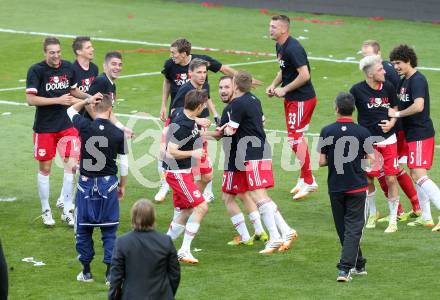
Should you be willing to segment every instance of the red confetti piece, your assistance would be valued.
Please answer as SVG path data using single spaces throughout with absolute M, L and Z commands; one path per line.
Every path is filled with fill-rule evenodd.
M 215 7 L 220 7 L 223 5 L 214 3 L 207 2 L 203 2 L 202 1 L 201 6 L 210 8 Z
M 367 19 L 371 20 L 376 21 L 381 21 L 385 20 L 384 17 L 370 17 Z
M 133 19 L 134 17 L 134 15 L 130 14 L 129 16 L 128 14 L 128 19 Z

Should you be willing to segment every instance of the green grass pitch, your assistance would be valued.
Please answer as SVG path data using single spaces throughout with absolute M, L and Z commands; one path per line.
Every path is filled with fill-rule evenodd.
M 73 232 L 60 221 L 55 205 L 61 187 L 62 169 L 54 165 L 51 177 L 51 203 L 58 225 L 53 229 L 45 229 L 39 220 L 33 221 L 41 213 L 36 184 L 37 163 L 33 160 L 32 127 L 35 108 L 8 104 L 4 101 L 25 103 L 24 89 L 8 90 L 4 89 L 24 87 L 27 69 L 32 64 L 43 59 L 41 44 L 44 36 L 5 31 L 43 32 L 109 38 L 126 41 L 94 41 L 95 61 L 101 69 L 104 54 L 110 50 L 124 50 L 124 75 L 158 72 L 169 54 L 167 44 L 179 37 L 187 37 L 194 46 L 273 53 L 275 43 L 268 38 L 269 15 L 255 9 L 224 7 L 210 8 L 199 5 L 154 0 L 106 1 L 20 1 L 0 0 L 0 49 L 2 66 L 0 70 L 0 124 L 2 136 L 0 147 L 0 199 L 16 197 L 16 202 L 0 202 L 0 235 L 10 269 L 10 299 L 106 299 L 107 289 L 104 284 L 101 243 L 98 232 L 95 236 L 96 256 L 91 268 L 96 280 L 93 284 L 78 283 L 75 278 L 81 267 L 77 260 Z M 356 278 L 351 284 L 343 285 L 335 283 L 336 266 L 340 249 L 331 214 L 326 185 L 327 170 L 323 169 L 314 172 L 320 186 L 319 190 L 302 202 L 292 202 L 289 191 L 299 175 L 292 156 L 285 146 L 285 133 L 269 132 L 270 139 L 274 142 L 274 171 L 276 186 L 270 193 L 287 220 L 299 232 L 299 238 L 290 252 L 263 257 L 257 253 L 264 246 L 258 243 L 252 247 L 231 248 L 225 243 L 236 235 L 221 200 L 220 144 L 211 143 L 210 149 L 215 159 L 214 189 L 216 198 L 192 246 L 203 250 L 194 254 L 202 262 L 197 266 L 182 266 L 182 279 L 177 295 L 177 299 L 386 299 L 401 298 L 440 299 L 439 264 L 440 236 L 422 228 L 410 228 L 400 223 L 398 233 L 384 236 L 385 225 L 365 232 L 362 245 L 367 260 L 368 277 Z M 376 39 L 381 43 L 384 59 L 395 44 L 406 43 L 416 48 L 420 66 L 438 68 L 433 70 L 421 70 L 429 80 L 431 100 L 431 118 L 439 129 L 440 63 L 438 59 L 439 25 L 429 23 L 394 20 L 375 21 L 363 18 L 283 12 L 292 17 L 328 21 L 343 20 L 338 26 L 294 20 L 291 32 L 294 37 L 306 37 L 301 41 L 310 57 L 359 60 L 357 53 L 363 40 Z M 121 118 L 122 122 L 130 122 L 138 137 L 131 141 L 131 169 L 126 197 L 121 204 L 121 223 L 118 234 L 130 231 L 129 208 L 139 198 L 153 198 L 157 188 L 156 155 L 161 121 Z M 334 121 L 333 100 L 338 91 L 346 91 L 363 77 L 356 64 L 311 59 L 312 78 L 318 97 L 318 105 L 312 120 L 310 133 L 318 133 L 322 126 Z M 268 129 L 285 130 L 282 101 L 265 97 L 264 92 L 278 70 L 277 62 L 253 63 L 259 61 L 274 60 L 272 56 L 218 52 L 193 51 L 213 56 L 225 64 L 239 64 L 234 68 L 247 70 L 265 84 L 254 91 L 263 103 Z M 163 77 L 159 74 L 122 78 L 117 81 L 119 101 L 116 108 L 116 113 L 129 114 L 142 111 L 154 117 L 159 115 Z M 172 214 L 172 204 L 170 193 L 165 202 L 156 206 L 158 212 L 157 229 L 165 233 Z M 216 94 L 218 74 L 210 74 L 211 93 L 219 111 L 223 106 Z M 64 59 L 72 60 L 71 38 L 61 38 Z M 440 184 L 439 153 L 437 148 L 431 177 Z M 45 262 L 45 266 L 35 267 L 20 260 L 30 256 Z M 381 194 L 377 200 L 379 210 L 386 214 L 387 206 Z M 128 41 L 147 41 L 165 46 L 149 46 Z M 403 206 L 409 210 L 409 201 L 402 195 Z M 437 221 L 438 212 L 433 207 L 433 215 Z

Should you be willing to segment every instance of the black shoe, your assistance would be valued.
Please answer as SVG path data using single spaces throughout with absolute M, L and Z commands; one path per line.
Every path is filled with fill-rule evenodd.
M 353 268 L 350 270 L 350 274 L 355 275 L 367 275 L 367 272 L 365 267 L 361 267 L 363 268 Z
M 351 281 L 350 271 L 348 271 L 340 270 L 337 277 L 337 282 L 347 282 Z

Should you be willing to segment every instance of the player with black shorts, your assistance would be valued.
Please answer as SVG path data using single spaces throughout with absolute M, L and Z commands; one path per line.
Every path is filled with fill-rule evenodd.
M 406 154 L 407 150 L 407 146 L 404 137 L 404 133 L 402 129 L 400 120 L 399 119 L 393 127 L 396 133 L 397 143 L 397 149 L 399 160 L 399 172 L 397 175 L 397 180 L 402 190 L 406 195 L 410 201 L 413 210 L 407 213 L 406 214 L 400 202 L 398 208 L 398 221 L 404 221 L 410 218 L 414 218 L 420 215 L 420 209 L 418 197 L 418 193 L 411 178 L 403 167 L 407 160 Z M 382 65 L 385 72 L 385 81 L 392 84 L 397 94 L 398 85 L 400 81 L 400 77 L 390 62 L 382 59 Z M 379 43 L 374 40 L 367 40 L 362 43 L 361 52 L 363 56 L 377 55 L 381 56 L 381 48 Z M 369 204 L 370 216 L 367 222 L 366 228 L 374 228 L 376 221 L 373 217 L 379 218 L 379 214 L 376 209 L 374 198 L 375 198 L 375 191 L 368 194 L 367 201 Z M 377 178 L 386 197 L 388 198 L 388 188 L 385 174 L 382 171 Z M 389 216 L 377 220 L 378 222 L 387 221 L 389 220 Z
M 203 138 L 201 138 L 198 126 L 195 120 L 206 107 L 206 103 L 208 98 L 206 92 L 193 89 L 188 92 L 185 97 L 184 109 L 179 108 L 174 111 L 166 133 L 166 154 L 164 158 L 164 166 L 166 169 L 166 178 L 167 182 L 173 191 L 173 202 L 174 206 L 180 213 L 174 217 L 169 227 L 167 234 L 174 240 L 185 231 L 181 248 L 178 251 L 178 259 L 182 262 L 196 265 L 199 261 L 191 255 L 190 247 L 193 240 L 199 229 L 201 222 L 208 211 L 208 205 L 203 197 L 200 180 L 196 184 L 192 170 L 201 158 L 206 154 L 203 148 Z
M 228 157 L 229 168 L 235 168 L 234 176 L 238 177 L 237 183 L 239 192 L 249 191 L 249 195 L 257 206 L 269 234 L 269 240 L 266 244 L 264 249 L 259 252 L 263 254 L 269 254 L 288 250 L 293 242 L 297 237 L 297 232 L 287 224 L 279 211 L 277 206 L 267 193 L 267 189 L 272 188 L 274 184 L 272 169 L 272 155 L 270 147 L 266 140 L 263 123 L 264 117 L 260 100 L 250 92 L 252 85 L 252 76 L 244 71 L 240 71 L 235 74 L 233 83 L 234 91 L 233 99 L 223 113 L 228 118 L 222 118 L 221 130 L 225 136 L 232 136 L 230 151 L 225 150 L 225 161 Z M 228 192 L 233 191 L 225 185 L 222 190 Z
M 355 100 L 351 94 L 341 93 L 335 99 L 337 118 L 336 122 L 325 127 L 321 130 L 318 150 L 320 154 L 319 167 L 328 166 L 328 189 L 335 226 L 342 247 L 340 260 L 337 265 L 338 271 L 337 282 L 347 282 L 351 280 L 351 274 L 366 275 L 365 265 L 366 261 L 362 254 L 360 243 L 366 218 L 366 198 L 368 187 L 367 176 L 365 171 L 366 165 L 363 165 L 363 158 L 368 155 L 374 159 L 372 143 L 366 142 L 370 135 L 368 129 L 353 122 L 352 115 L 355 108 Z
M 427 171 L 431 168 L 433 160 L 435 143 L 434 140 L 435 133 L 432 121 L 430 117 L 430 100 L 428 84 L 425 76 L 416 69 L 417 65 L 417 57 L 415 51 L 407 45 L 401 45 L 394 48 L 390 54 L 390 59 L 399 75 L 403 76 L 399 86 L 399 97 L 398 112 L 390 108 L 388 116 L 393 117 L 401 118 L 406 141 L 408 145 L 408 160 L 407 164 L 413 180 L 423 193 L 423 197 L 419 197 L 422 214 L 418 221 L 420 225 L 431 227 L 434 225 L 431 214 L 429 200 L 440 210 L 440 188 L 428 176 Z M 439 222 L 432 230 L 433 232 L 440 231 L 440 219 Z
M 84 267 L 77 277 L 77 281 L 88 282 L 93 281 L 90 264 L 94 256 L 93 240 L 92 235 L 95 227 L 100 227 L 104 251 L 104 257 L 103 261 L 107 267 L 105 282 L 109 285 L 109 273 L 112 254 L 119 222 L 119 201 L 125 196 L 125 189 L 128 172 L 128 163 L 127 148 L 124 133 L 113 124 L 109 119 L 112 109 L 112 100 L 109 95 L 104 94 L 101 101 L 97 102 L 82 101 L 73 105 L 67 110 L 67 114 L 78 131 L 82 141 L 80 167 L 80 172 L 76 197 L 76 249 L 79 255 L 78 259 Z M 87 104 L 95 104 L 95 120 L 91 120 L 80 115 L 79 111 Z M 118 156 L 120 160 L 120 177 L 118 180 L 116 161 Z
M 385 80 L 385 71 L 383 67 L 381 57 L 377 55 L 365 56 L 360 62 L 359 67 L 367 79 L 356 84 L 350 89 L 350 93 L 354 96 L 356 106 L 358 113 L 358 123 L 362 126 L 368 129 L 375 140 L 374 148 L 376 157 L 376 164 L 371 171 L 367 173 L 369 186 L 369 194 L 367 199 L 370 209 L 370 215 L 367 224 L 367 228 L 374 228 L 378 218 L 374 203 L 374 195 L 375 191 L 374 178 L 379 177 L 381 172 L 385 174 L 388 190 L 387 198 L 390 212 L 389 224 L 384 233 L 392 233 L 397 231 L 397 211 L 399 200 L 398 182 L 396 177 L 399 172 L 398 156 L 397 149 L 397 140 L 394 127 L 397 119 L 388 117 L 388 108 L 397 108 L 397 97 L 394 86 L 389 82 Z
M 72 212 L 73 206 L 72 199 L 74 175 L 79 154 L 80 144 L 78 137 L 78 133 L 65 113 L 68 106 L 90 96 L 77 88 L 77 78 L 70 62 L 61 59 L 61 48 L 59 40 L 54 37 L 47 37 L 44 41 L 43 45 L 45 60 L 30 67 L 27 74 L 26 89 L 26 96 L 28 104 L 36 107 L 35 119 L 33 128 L 34 132 L 34 158 L 39 161 L 38 188 L 43 213 L 42 218 L 44 225 L 51 226 L 55 225 L 49 203 L 50 182 L 49 177 L 51 170 L 52 161 L 56 153 L 57 149 L 64 160 L 65 165 L 62 191 L 64 202 L 61 220 L 73 227 L 74 221 Z
M 270 22 L 270 34 L 272 39 L 276 41 L 276 48 L 277 58 L 280 66 L 280 70 L 271 84 L 266 90 L 266 94 L 270 97 L 277 96 L 275 97 L 284 98 L 284 103 L 285 117 L 288 134 L 288 141 L 292 149 L 295 153 L 301 165 L 301 173 L 296 185 L 290 192 L 294 194 L 293 199 L 297 200 L 307 196 L 309 193 L 317 190 L 318 186 L 311 172 L 310 159 L 307 142 L 303 134 L 308 130 L 312 115 L 317 103 L 316 95 L 311 81 L 310 68 L 306 52 L 299 41 L 289 35 L 290 20 L 287 16 L 281 15 L 273 16 Z

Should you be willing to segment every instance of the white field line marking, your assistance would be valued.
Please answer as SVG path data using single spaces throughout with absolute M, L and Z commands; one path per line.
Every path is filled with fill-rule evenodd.
M 115 113 L 116 116 L 121 117 L 133 118 L 137 119 L 148 120 L 156 120 L 154 121 L 160 120 L 160 118 L 151 116 L 146 116 L 133 114 Z M 4 100 L 0 100 L 0 104 L 10 105 L 21 106 L 28 106 L 30 107 L 27 103 L 23 102 L 19 102 Z M 283 130 L 271 129 L 265 129 L 265 131 L 270 132 L 280 133 L 283 134 L 287 134 L 287 131 Z M 307 133 L 304 135 L 313 136 L 319 136 L 319 134 L 317 133 Z
M 142 41 L 136 40 L 132 40 L 112 38 L 91 37 L 92 40 L 108 42 L 120 43 L 127 44 L 134 44 L 152 46 L 169 47 L 169 44 Z M 76 38 L 78 35 L 66 34 L 54 33 L 40 32 L 26 31 L 16 30 L 12 29 L 0 28 L 0 32 L 6 33 L 17 34 L 31 35 L 44 36 L 53 36 L 67 38 Z M 197 50 L 209 51 L 213 52 L 236 53 L 249 54 L 261 56 L 266 56 L 273 57 L 277 56 L 273 53 L 261 52 L 248 51 L 230 50 L 226 50 L 215 48 L 204 47 L 196 46 L 192 46 L 192 49 Z M 318 57 L 308 56 L 309 60 L 324 61 L 328 62 L 357 64 L 360 62 L 351 60 L 343 59 L 335 59 L 324 57 Z M 421 70 L 440 71 L 440 68 L 436 67 L 417 67 Z
M 25 87 L 16 87 L 14 88 L 2 88 L 1 87 L 0 92 L 6 91 L 10 91 L 19 90 L 25 89 Z
M 10 197 L 8 198 L 0 198 L 0 202 L 13 202 L 17 200 L 17 198 L 15 197 Z

